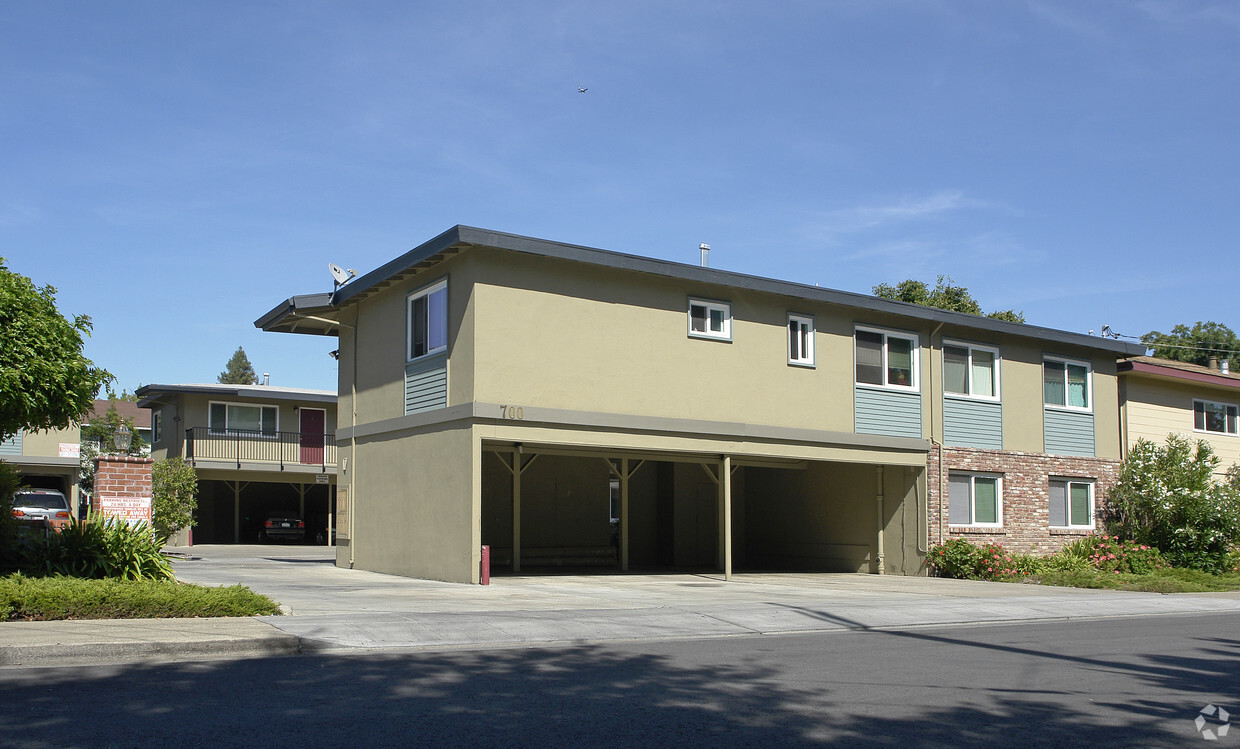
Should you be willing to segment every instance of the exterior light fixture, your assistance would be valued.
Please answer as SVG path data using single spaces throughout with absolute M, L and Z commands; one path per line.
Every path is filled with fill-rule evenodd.
M 127 425 L 121 424 L 113 434 L 113 444 L 116 451 L 122 453 L 127 452 L 131 444 L 132 434 Z

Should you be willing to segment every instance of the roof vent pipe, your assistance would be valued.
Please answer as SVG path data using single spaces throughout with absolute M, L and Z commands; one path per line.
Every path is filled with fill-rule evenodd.
M 701 255 L 700 258 L 700 265 L 705 268 L 710 266 L 708 258 L 710 250 L 710 245 L 702 242 L 699 246 Z
M 1213 370 L 1219 370 L 1219 358 L 1215 355 L 1211 354 L 1208 358 L 1208 369 Z
M 270 384 L 270 375 L 268 372 L 264 372 L 263 375 L 262 385 L 267 386 Z
M 1229 359 L 1222 359 L 1220 362 L 1220 369 L 1221 373 L 1226 375 L 1230 373 L 1230 364 Z

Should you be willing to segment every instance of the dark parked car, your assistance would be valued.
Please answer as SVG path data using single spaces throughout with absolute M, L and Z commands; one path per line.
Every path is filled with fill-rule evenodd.
M 296 511 L 271 511 L 264 522 L 260 535 L 260 541 L 282 540 L 287 541 L 303 541 L 305 537 L 305 524 Z
M 23 489 L 15 492 L 13 499 L 13 516 L 19 520 L 43 521 L 54 530 L 58 531 L 70 524 L 72 517 L 70 506 L 64 494 L 59 491 L 48 489 Z

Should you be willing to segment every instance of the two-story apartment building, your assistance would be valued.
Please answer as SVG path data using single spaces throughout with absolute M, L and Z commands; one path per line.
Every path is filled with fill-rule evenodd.
M 22 431 L 0 442 L 0 459 L 16 468 L 21 476 L 23 483 L 32 487 L 60 490 L 69 500 L 74 512 L 78 511 L 80 499 L 79 493 L 80 425 L 74 424 L 66 428 L 36 431 Z
M 1240 462 L 1240 375 L 1219 368 L 1145 356 L 1137 356 L 1118 362 L 1121 411 L 1122 443 L 1127 451 L 1141 438 L 1160 444 L 1173 432 L 1208 441 L 1221 460 L 1216 473 L 1221 478 L 1230 467 Z
M 339 336 L 340 410 L 339 564 L 415 576 L 476 583 L 482 544 L 491 547 L 493 565 L 514 569 L 593 563 L 627 569 L 788 569 L 923 574 L 928 545 L 957 534 L 999 539 L 1018 549 L 1052 548 L 1089 528 L 1120 456 L 1115 360 L 1141 348 L 1111 340 L 926 308 L 857 294 L 458 226 L 331 293 L 291 297 L 255 322 L 265 330 Z
M 200 490 L 192 537 L 194 543 L 254 543 L 261 539 L 263 524 L 273 512 L 286 516 L 296 512 L 306 524 L 309 541 L 325 535 L 333 509 L 337 457 L 335 444 L 336 396 L 334 392 L 260 385 L 206 384 L 145 385 L 137 390 L 139 406 L 150 410 L 152 457 L 157 460 L 179 456 L 194 465 Z M 185 545 L 190 537 L 184 530 L 181 537 L 169 541 L 174 545 Z

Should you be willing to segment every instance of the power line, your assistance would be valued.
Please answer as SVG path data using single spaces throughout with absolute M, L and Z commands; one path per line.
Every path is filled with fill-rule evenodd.
M 1118 333 L 1112 330 L 1105 324 L 1102 333 L 1103 336 L 1117 339 L 1122 338 L 1130 339 L 1141 343 L 1147 346 L 1147 348 L 1170 348 L 1205 352 L 1226 354 L 1232 356 L 1240 353 L 1236 348 L 1216 348 L 1165 343 L 1151 343 L 1146 341 L 1141 337 Z

